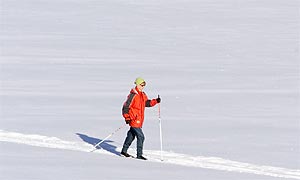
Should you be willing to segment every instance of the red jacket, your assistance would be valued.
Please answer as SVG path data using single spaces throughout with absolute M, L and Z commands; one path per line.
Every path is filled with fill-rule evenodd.
M 127 120 L 131 120 L 129 125 L 132 127 L 141 128 L 143 124 L 144 120 L 144 113 L 145 107 L 151 107 L 157 104 L 157 103 L 156 99 L 149 100 L 147 96 L 144 92 L 140 92 L 136 89 L 138 88 L 133 88 L 127 98 L 127 99 L 123 105 L 122 112 L 122 114 L 126 121 Z

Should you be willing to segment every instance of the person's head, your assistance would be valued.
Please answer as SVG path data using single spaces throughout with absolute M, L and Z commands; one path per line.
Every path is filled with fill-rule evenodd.
M 142 91 L 144 87 L 146 84 L 145 80 L 143 78 L 139 77 L 137 78 L 136 78 L 135 82 L 133 83 L 135 83 L 138 90 L 141 91 Z

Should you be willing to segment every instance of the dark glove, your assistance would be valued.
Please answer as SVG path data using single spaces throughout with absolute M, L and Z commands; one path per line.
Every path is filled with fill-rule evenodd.
M 157 103 L 160 103 L 161 102 L 161 98 L 159 97 L 156 99 Z
M 132 121 L 130 119 L 125 119 L 126 124 L 128 124 Z

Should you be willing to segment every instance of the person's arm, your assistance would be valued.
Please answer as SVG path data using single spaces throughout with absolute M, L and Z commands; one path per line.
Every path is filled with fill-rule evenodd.
M 146 107 L 151 107 L 156 105 L 156 104 L 161 102 L 161 100 L 159 96 L 158 98 L 150 100 L 147 98 L 146 105 Z

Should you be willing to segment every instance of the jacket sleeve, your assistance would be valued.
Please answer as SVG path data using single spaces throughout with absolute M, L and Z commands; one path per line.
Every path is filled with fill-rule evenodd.
M 146 94 L 144 93 L 145 96 L 147 100 L 146 101 L 145 107 L 146 106 L 147 107 L 151 107 L 156 105 L 157 103 L 156 99 L 149 100 Z
M 156 99 L 151 99 L 153 100 L 147 100 L 146 103 L 146 107 L 151 107 L 156 105 L 157 103 Z
M 129 112 L 132 101 L 135 95 L 136 94 L 130 93 L 128 96 L 126 101 L 124 102 L 122 110 L 122 114 L 125 119 L 130 119 L 130 115 Z

